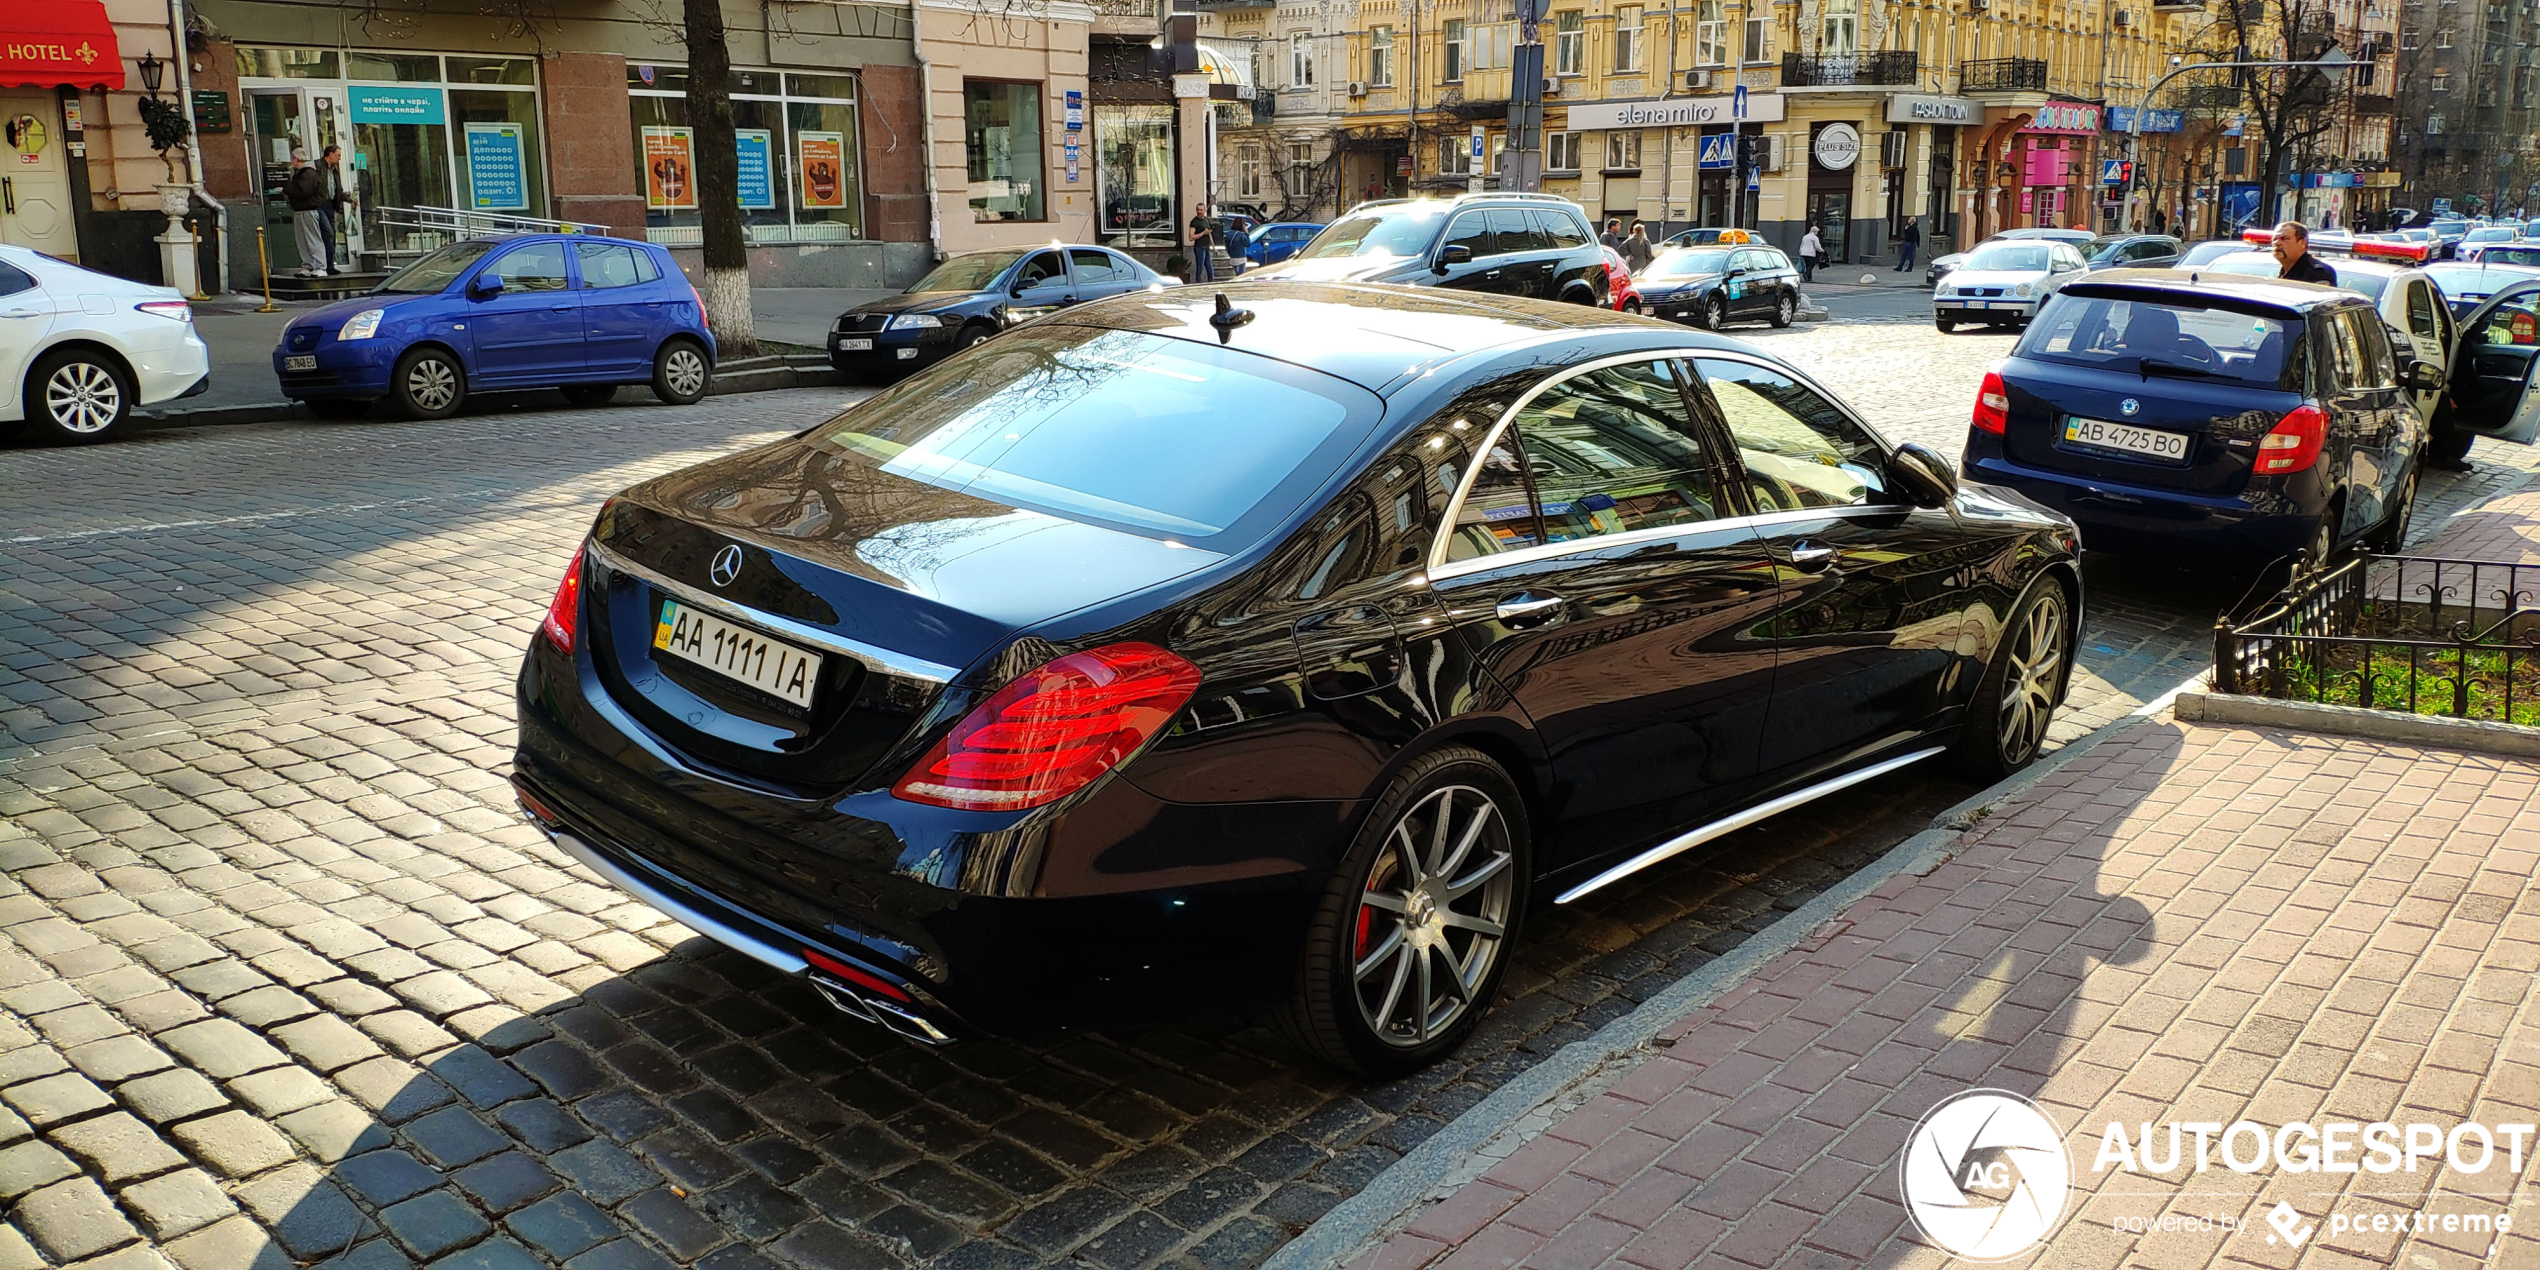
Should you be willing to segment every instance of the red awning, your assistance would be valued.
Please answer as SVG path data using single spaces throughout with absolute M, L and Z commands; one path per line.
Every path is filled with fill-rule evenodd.
M 0 34 L 0 87 L 60 87 L 121 89 L 125 83 L 125 71 L 113 30 L 100 0 L 37 0 L 31 3 L 10 4 L 10 16 Z

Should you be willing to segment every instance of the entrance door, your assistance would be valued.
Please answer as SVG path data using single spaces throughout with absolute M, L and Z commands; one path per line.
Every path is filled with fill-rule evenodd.
M 306 151 L 312 164 L 320 162 L 328 146 L 343 147 L 334 176 L 338 189 L 358 193 L 355 159 L 345 126 L 347 96 L 341 85 L 312 85 L 284 88 L 245 88 L 248 103 L 250 159 L 263 196 L 268 249 L 277 272 L 297 265 L 291 257 L 291 211 L 284 191 L 292 169 L 290 154 L 295 147 Z M 338 217 L 336 259 L 346 265 L 364 245 L 357 216 Z
M 57 258 L 76 261 L 78 253 L 62 130 L 57 103 L 49 93 L 0 93 L 0 243 L 29 248 Z
M 1848 191 L 1835 192 L 1811 192 L 1808 197 L 1808 223 L 1818 227 L 1825 254 L 1820 262 L 1821 266 L 1849 262 L 1848 228 L 1850 195 Z

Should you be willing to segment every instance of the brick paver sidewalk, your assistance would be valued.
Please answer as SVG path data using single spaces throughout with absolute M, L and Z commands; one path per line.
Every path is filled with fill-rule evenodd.
M 2495 498 L 2454 517 L 2432 541 L 2414 547 L 2416 554 L 2459 559 L 2540 564 L 2540 488 L 2527 488 Z
M 2464 1228 L 2540 1215 L 2503 1159 L 2483 1171 L 2303 1172 L 2223 1166 L 2158 1174 L 2093 1169 L 2108 1124 L 2212 1123 L 2371 1122 L 2540 1122 L 2540 1025 L 2530 987 L 2540 963 L 2540 766 L 2491 757 L 2161 720 L 2122 732 L 2039 783 L 1969 834 L 1961 852 L 1927 876 L 1899 876 L 1744 985 L 1664 1031 L 1644 1065 L 1358 1261 L 1362 1270 L 1528 1266 L 1940 1266 L 1948 1257 L 1916 1231 L 1900 1201 L 1899 1156 L 1917 1121 L 1945 1098 L 1984 1086 L 2033 1097 L 2064 1131 L 2073 1189 L 2036 1263 L 2063 1266 L 2448 1266 L 2540 1264 L 2540 1243 L 2519 1224 L 2501 1237 Z M 2300 1241 L 2279 1238 L 2264 1220 L 2281 1200 L 2297 1212 Z M 2395 1233 L 2422 1211 L 2435 1229 Z

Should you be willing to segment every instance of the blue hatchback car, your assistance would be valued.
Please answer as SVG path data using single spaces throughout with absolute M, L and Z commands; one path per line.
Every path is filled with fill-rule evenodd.
M 684 405 L 703 397 L 711 384 L 716 346 L 704 323 L 701 299 L 664 248 L 655 244 L 581 234 L 529 234 L 453 242 L 403 268 L 366 295 L 331 304 L 292 320 L 272 356 L 282 391 L 324 417 L 352 417 L 384 398 L 409 418 L 440 418 L 456 412 L 470 392 L 557 388 L 578 405 L 606 401 L 621 384 L 648 383 L 662 401 Z
M 1304 247 L 1325 226 L 1319 223 L 1297 222 L 1276 222 L 1261 226 L 1251 232 L 1243 255 L 1256 267 L 1284 261 Z

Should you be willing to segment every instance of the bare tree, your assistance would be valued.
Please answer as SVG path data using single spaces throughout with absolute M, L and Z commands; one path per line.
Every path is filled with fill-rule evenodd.
M 689 65 L 685 101 L 691 131 L 696 199 L 701 223 L 702 265 L 699 288 L 708 324 L 723 358 L 757 355 L 746 250 L 739 202 L 737 141 L 730 92 L 730 57 L 720 0 L 684 0 Z
M 2259 138 L 2260 217 L 2273 221 L 2287 161 L 2298 151 L 2315 150 L 2351 106 L 2349 87 L 2343 77 L 2310 66 L 2276 70 L 2235 70 L 2250 126 L 2243 131 Z M 2335 9 L 2330 0 L 2231 0 L 2224 16 L 2205 33 L 2207 55 L 2224 60 L 2314 60 L 2336 45 Z

